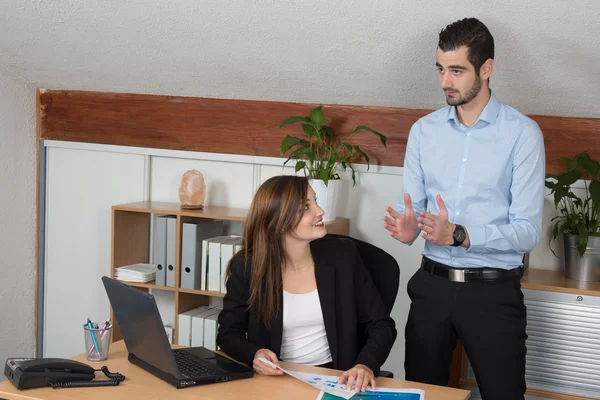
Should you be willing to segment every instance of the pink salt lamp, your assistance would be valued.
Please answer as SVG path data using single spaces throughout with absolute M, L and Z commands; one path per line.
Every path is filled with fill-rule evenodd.
M 206 190 L 206 186 L 203 175 L 202 173 L 196 170 L 189 170 L 183 174 L 181 184 L 179 190 L 179 196 L 182 209 L 202 209 L 204 204 Z

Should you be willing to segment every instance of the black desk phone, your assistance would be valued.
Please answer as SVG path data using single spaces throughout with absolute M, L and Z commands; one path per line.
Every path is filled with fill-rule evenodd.
M 125 377 L 118 373 L 111 373 L 105 366 L 100 369 L 96 369 L 86 364 L 77 361 L 57 358 L 7 358 L 5 367 L 4 374 L 15 386 L 18 390 L 46 386 L 51 386 L 55 388 L 77 387 L 100 386 L 117 386 Z M 95 375 L 95 371 L 101 371 L 106 375 L 108 379 L 94 381 Z

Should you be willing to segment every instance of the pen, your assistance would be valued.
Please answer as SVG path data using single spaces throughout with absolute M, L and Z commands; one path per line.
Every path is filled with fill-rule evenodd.
M 93 325 L 88 317 L 87 322 L 87 324 L 90 329 L 90 334 L 97 353 L 100 354 L 98 343 L 97 343 Z
M 100 337 L 102 340 L 102 338 L 105 334 L 107 329 L 110 325 L 110 321 L 108 320 L 106 320 L 106 321 L 104 324 L 100 333 Z M 93 352 L 94 346 L 95 345 L 92 345 L 89 350 L 89 354 L 91 354 Z

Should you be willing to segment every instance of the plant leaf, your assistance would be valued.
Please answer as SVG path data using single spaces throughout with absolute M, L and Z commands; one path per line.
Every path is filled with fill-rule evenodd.
M 587 247 L 588 237 L 588 231 L 586 226 L 582 224 L 579 228 L 579 232 L 578 241 L 577 245 L 580 257 L 583 257 Z
M 558 176 L 556 185 L 559 186 L 570 186 L 576 182 L 582 177 L 582 173 L 576 170 L 572 170 Z
M 295 160 L 308 159 L 311 164 L 314 162 L 314 151 L 308 147 L 300 147 L 295 150 L 289 155 L 287 160 L 284 163 L 285 166 L 289 160 L 293 159 Z
M 302 127 L 305 133 L 310 137 L 318 137 L 318 135 L 315 126 L 311 123 L 306 123 L 302 125 Z
M 592 180 L 594 181 L 591 181 L 589 187 L 589 191 L 592 203 L 592 207 L 596 210 L 600 210 L 600 181 L 596 180 Z
M 292 116 L 283 121 L 281 125 L 280 124 L 280 129 L 281 129 L 287 125 L 299 122 L 311 122 L 310 118 L 302 116 Z
M 562 161 L 567 165 L 567 170 L 570 171 L 575 170 L 577 167 L 577 160 L 576 158 L 572 159 L 565 157 L 558 159 Z
M 330 177 L 329 172 L 327 169 L 323 169 L 320 171 L 319 178 L 319 179 L 323 180 L 326 186 L 328 186 L 328 181 Z
M 349 154 L 351 154 L 353 150 L 352 144 L 351 146 L 350 144 L 346 142 L 342 142 L 341 144 L 344 148 L 345 147 Z
M 326 135 L 329 139 L 334 139 L 334 134 L 333 130 L 329 127 L 327 126 L 323 126 L 322 128 Z
M 325 123 L 325 118 L 322 110 L 322 106 L 319 106 L 314 109 L 310 111 L 310 120 L 314 123 L 317 130 L 318 132 L 321 128 Z
M 310 145 L 308 141 L 293 136 L 287 135 L 284 139 L 280 147 L 281 149 L 282 154 L 284 154 L 291 148 L 297 145 L 305 147 L 309 147 Z
M 296 164 L 295 168 L 295 172 L 297 172 L 306 167 L 306 162 L 304 161 L 298 161 Z
M 381 142 L 385 148 L 386 146 L 387 137 L 380 133 L 366 126 L 357 126 L 353 132 L 354 133 L 361 131 L 369 131 L 376 135 L 376 136 L 380 138 Z
M 363 157 L 364 157 L 367 162 L 368 164 L 369 162 L 369 158 L 367 154 L 358 146 L 360 145 L 355 145 L 354 147 L 355 151 Z
M 545 187 L 551 189 L 553 189 L 555 187 L 556 183 L 552 181 L 546 180 L 545 183 Z
M 600 171 L 600 164 L 597 160 L 592 160 L 586 150 L 584 152 L 579 154 L 575 156 L 576 164 L 578 168 L 582 169 L 590 174 L 591 179 L 597 178 Z

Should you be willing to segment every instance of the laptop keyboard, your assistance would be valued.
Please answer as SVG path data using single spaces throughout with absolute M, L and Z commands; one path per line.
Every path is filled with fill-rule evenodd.
M 182 375 L 186 377 L 194 377 L 214 375 L 219 375 L 222 371 L 212 368 L 201 363 L 198 358 L 184 351 L 172 351 L 175 357 L 176 363 Z

